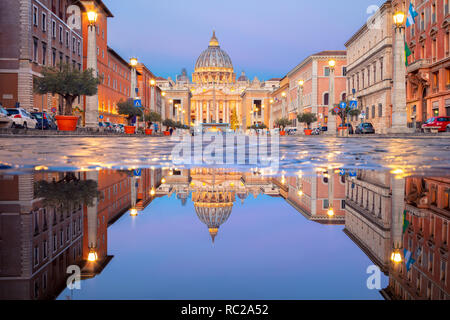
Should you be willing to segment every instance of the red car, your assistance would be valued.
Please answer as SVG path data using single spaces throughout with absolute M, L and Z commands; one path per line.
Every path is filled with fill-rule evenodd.
M 450 116 L 442 116 L 438 117 L 433 117 L 427 120 L 422 126 L 423 131 L 432 131 L 432 129 L 437 129 L 439 133 L 440 132 L 450 132 Z

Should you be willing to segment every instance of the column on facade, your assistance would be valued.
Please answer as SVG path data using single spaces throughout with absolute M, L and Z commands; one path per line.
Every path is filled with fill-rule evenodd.
M 206 114 L 206 122 L 208 123 L 212 122 L 210 120 L 210 103 L 209 99 L 206 103 L 206 109 L 207 107 Z
M 200 101 L 200 123 L 203 123 L 203 107 L 204 101 L 202 101 L 204 100 Z
M 219 113 L 220 105 L 220 101 L 216 101 L 216 111 L 215 115 L 216 119 L 215 120 L 216 123 L 219 123 Z

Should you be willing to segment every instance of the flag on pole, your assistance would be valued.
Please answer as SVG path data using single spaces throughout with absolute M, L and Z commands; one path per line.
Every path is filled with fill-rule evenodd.
M 410 223 L 406 218 L 406 209 L 403 214 L 403 233 L 405 233 L 407 229 L 408 228 Z
M 405 43 L 405 65 L 408 66 L 408 58 L 412 53 L 408 46 L 406 42 Z
M 418 13 L 416 12 L 412 3 L 410 3 L 410 6 L 408 12 L 406 23 L 406 27 L 410 27 L 411 25 L 415 24 L 415 17 L 419 16 L 418 15 Z
M 416 260 L 412 258 L 412 252 L 406 249 L 404 249 L 404 254 L 406 267 L 407 271 L 409 271 L 411 267 L 411 265 L 415 263 Z

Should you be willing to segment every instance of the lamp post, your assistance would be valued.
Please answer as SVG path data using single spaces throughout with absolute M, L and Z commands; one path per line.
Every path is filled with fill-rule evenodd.
M 282 95 L 282 118 L 285 118 L 285 108 L 286 96 L 286 92 L 282 92 L 281 97 Z
M 166 92 L 162 92 L 161 95 L 162 96 L 161 103 L 162 103 L 161 108 L 161 119 L 164 120 L 165 118 L 166 111 L 165 108 L 165 100 Z
M 300 80 L 298 81 L 297 94 L 297 114 L 299 114 L 303 113 L 303 90 L 304 80 Z
M 88 28 L 87 59 L 86 67 L 92 70 L 94 77 L 97 77 L 97 57 L 96 34 L 96 23 L 98 15 L 96 11 L 87 11 Z M 98 128 L 98 120 L 99 114 L 98 109 L 99 105 L 98 100 L 98 94 L 94 94 L 96 95 L 86 97 L 86 104 L 84 112 L 84 126 L 90 128 Z
M 390 133 L 400 133 L 411 132 L 407 127 L 406 96 L 406 86 L 405 82 L 406 74 L 404 46 L 404 30 L 405 14 L 399 10 L 393 15 L 394 25 L 394 50 L 393 79 L 392 102 L 392 125 L 390 129 Z
M 335 70 L 336 62 L 333 58 L 328 61 L 329 71 L 329 102 L 328 115 L 327 130 L 326 134 L 329 135 L 335 135 L 336 133 L 336 117 L 332 115 L 332 111 L 334 106 L 335 76 Z
M 272 99 L 269 100 L 270 107 L 270 111 L 269 126 L 269 130 L 272 129 L 273 125 L 273 106 L 274 100 Z
M 129 63 L 131 68 L 131 98 L 134 100 L 137 96 L 136 97 L 137 79 L 137 73 L 136 68 L 138 64 L 138 62 L 137 58 L 131 58 Z M 139 123 L 138 125 L 138 120 L 136 117 L 136 133 L 138 133 Z M 144 125 L 145 128 L 144 110 L 142 108 L 142 114 Z
M 156 83 L 155 79 L 151 79 L 150 82 L 151 89 L 150 104 L 150 110 L 152 110 L 156 112 L 155 100 L 155 96 L 154 91 Z

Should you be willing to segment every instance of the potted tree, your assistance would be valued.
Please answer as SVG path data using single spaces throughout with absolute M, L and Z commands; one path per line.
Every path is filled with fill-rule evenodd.
M 76 99 L 81 96 L 92 96 L 96 94 L 100 83 L 100 79 L 93 76 L 93 69 L 79 70 L 70 64 L 62 64 L 58 67 L 44 67 L 41 72 L 42 76 L 34 78 L 34 92 L 41 95 L 50 93 L 57 94 L 63 98 L 65 102 L 60 108 L 59 115 L 55 116 L 58 125 L 58 129 L 62 131 L 75 131 L 79 117 L 73 115 L 73 104 Z
M 361 111 L 358 109 L 353 109 L 349 107 L 350 103 L 349 101 L 345 101 L 346 103 L 346 107 L 341 109 L 340 104 L 335 106 L 335 108 L 333 108 L 332 113 L 333 115 L 337 115 L 340 119 L 342 124 L 338 126 L 338 135 L 340 136 L 344 136 L 344 137 L 349 135 L 349 125 L 347 125 L 347 120 L 349 116 L 353 116 L 354 115 L 358 116 L 359 115 Z M 335 109 L 340 109 L 337 113 Z
M 170 136 L 170 128 L 174 128 L 176 125 L 176 123 L 171 119 L 165 119 L 162 124 L 165 126 L 166 126 L 166 130 L 163 134 L 166 136 Z
M 145 115 L 145 120 L 147 124 L 147 126 L 145 130 L 145 134 L 148 135 L 152 135 L 152 131 L 153 131 L 150 126 L 151 124 L 152 123 L 157 122 L 161 122 L 161 116 L 159 113 L 152 111 Z
M 317 121 L 317 115 L 309 112 L 306 113 L 304 113 L 297 115 L 297 118 L 300 123 L 304 123 L 308 126 L 304 130 L 305 135 L 311 135 L 312 131 L 313 130 L 309 128 L 312 123 Z
M 286 127 L 291 124 L 291 120 L 290 120 L 287 118 L 279 118 L 281 119 L 277 119 L 275 123 L 280 129 L 280 134 L 281 136 L 285 136 L 286 133 L 285 130 Z
M 136 129 L 136 127 L 131 125 L 131 120 L 135 117 L 142 115 L 142 109 L 139 107 L 135 107 L 132 99 L 128 99 L 126 100 L 121 100 L 117 103 L 118 113 L 127 117 L 127 119 L 128 125 L 124 125 L 124 130 L 126 134 L 134 134 Z

